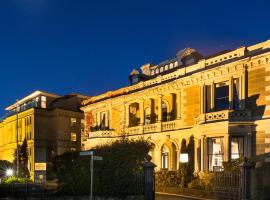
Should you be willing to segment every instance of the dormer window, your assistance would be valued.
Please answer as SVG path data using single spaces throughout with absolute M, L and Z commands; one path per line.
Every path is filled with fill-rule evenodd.
M 139 82 L 139 78 L 138 75 L 134 75 L 131 80 L 132 85 L 133 84 L 137 84 Z

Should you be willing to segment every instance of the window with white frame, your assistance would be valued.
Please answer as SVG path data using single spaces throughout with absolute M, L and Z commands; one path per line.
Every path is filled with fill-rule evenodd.
M 219 170 L 222 168 L 224 159 L 224 139 L 223 137 L 220 137 L 216 138 L 208 138 L 208 163 L 209 171 L 214 171 Z

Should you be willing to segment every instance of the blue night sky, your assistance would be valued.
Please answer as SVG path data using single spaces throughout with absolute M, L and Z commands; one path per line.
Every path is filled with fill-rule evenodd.
M 138 0 L 134 1 L 100 0 L 96 1 L 92 0 L 0 0 L 0 58 L 1 74 L 0 83 L 2 89 L 0 99 L 0 114 L 4 114 L 4 108 L 16 100 L 38 89 L 60 94 L 79 93 L 94 95 L 128 85 L 128 76 L 133 68 L 138 68 L 143 64 L 149 62 L 156 63 L 174 57 L 177 51 L 186 47 L 191 47 L 195 48 L 205 55 L 226 49 L 230 49 L 263 41 L 270 38 L 270 16 L 269 12 L 270 2 L 258 0 L 254 1 L 202 1 L 158 0 L 154 1 Z

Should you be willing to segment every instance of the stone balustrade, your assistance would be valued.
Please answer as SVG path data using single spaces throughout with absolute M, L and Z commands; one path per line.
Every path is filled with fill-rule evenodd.
M 247 110 L 222 110 L 224 111 L 213 112 L 202 114 L 196 119 L 197 124 L 213 122 L 218 121 L 224 121 L 229 120 L 227 121 L 233 122 L 250 121 L 252 117 L 251 111 Z
M 109 137 L 114 137 L 115 135 L 113 130 L 102 130 L 98 131 L 90 132 L 89 136 L 90 138 L 94 138 Z

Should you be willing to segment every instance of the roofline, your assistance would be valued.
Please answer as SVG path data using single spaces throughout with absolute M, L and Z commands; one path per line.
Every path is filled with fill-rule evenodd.
M 122 95 L 127 94 L 132 91 L 135 90 L 141 87 L 135 87 L 135 86 L 140 84 L 135 84 L 137 85 L 125 86 L 123 87 L 113 91 L 108 91 L 92 97 L 88 99 L 83 101 L 82 105 L 82 110 L 89 105 L 98 101 L 102 101 L 104 99 L 108 98 L 112 98 L 116 96 L 118 96 L 118 94 L 113 94 L 120 92 L 121 94 Z M 211 60 L 217 57 L 233 52 L 239 50 L 237 49 L 241 49 L 251 51 L 258 50 L 262 50 L 266 48 L 269 49 L 270 47 L 270 39 L 269 39 L 262 42 L 254 44 L 254 45 L 247 46 L 243 46 L 230 50 L 227 52 L 222 53 L 221 55 L 218 55 L 208 58 L 200 60 L 203 61 L 205 65 L 205 67 L 210 67 L 206 65 L 206 61 L 211 59 Z M 193 65 L 187 67 L 191 67 L 198 64 L 193 64 L 195 65 Z M 156 67 L 159 65 L 156 65 L 152 67 Z M 157 75 L 160 76 L 162 75 Z
M 22 104 L 40 95 L 43 95 L 55 98 L 59 98 L 60 96 L 55 94 L 42 91 L 38 90 L 34 92 L 19 100 L 17 100 L 17 102 L 5 108 L 5 110 L 9 111 L 12 110 L 17 107 L 17 106 Z

